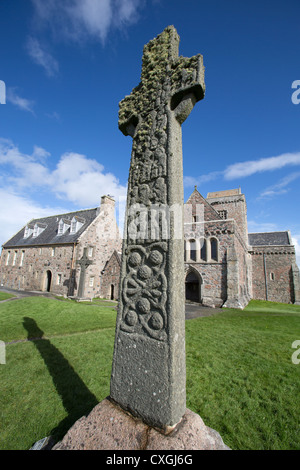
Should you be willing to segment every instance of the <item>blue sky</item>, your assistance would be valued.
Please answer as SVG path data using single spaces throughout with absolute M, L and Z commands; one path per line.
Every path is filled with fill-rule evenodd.
M 6 85 L 6 104 L 0 104 L 0 245 L 32 218 L 97 206 L 103 193 L 125 199 L 132 140 L 118 130 L 118 103 L 139 83 L 143 45 L 156 36 L 167 26 L 173 24 L 180 35 L 180 54 L 184 56 L 203 54 L 206 73 L 206 97 L 196 105 L 183 127 L 183 161 L 186 200 L 196 185 L 205 198 L 207 192 L 241 187 L 247 199 L 249 232 L 290 230 L 299 254 L 300 236 L 299 199 L 300 175 L 300 5 L 299 0 L 208 0 L 0 0 L 0 79 Z

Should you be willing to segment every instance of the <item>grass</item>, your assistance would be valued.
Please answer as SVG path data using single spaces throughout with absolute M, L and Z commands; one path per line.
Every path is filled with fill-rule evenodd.
M 227 445 L 234 449 L 300 449 L 299 426 L 300 394 L 300 365 L 294 365 L 291 360 L 293 340 L 300 339 L 300 306 L 252 301 L 244 311 L 228 309 L 213 316 L 186 321 L 187 407 L 200 414 L 205 423 L 219 432 Z M 89 412 L 96 404 L 108 395 L 113 349 L 116 310 L 108 306 L 87 305 L 74 302 L 62 302 L 47 298 L 33 297 L 0 304 L 0 339 L 6 341 L 6 365 L 0 365 L 0 449 L 28 449 L 36 441 L 48 435 L 54 435 L 57 440 L 61 438 L 77 418 Z M 29 338 L 45 338 L 25 341 Z
M 0 301 L 6 300 L 12 298 L 16 296 L 13 295 L 8 293 L 2 292 L 0 292 Z
M 300 366 L 294 365 L 291 360 L 293 350 L 291 346 L 295 339 L 300 339 L 300 306 L 251 301 L 244 311 L 226 309 L 221 313 L 212 317 L 200 318 L 186 322 L 187 350 L 187 387 L 188 407 L 198 413 L 207 425 L 219 431 L 227 445 L 234 449 L 300 449 Z
M 117 306 L 117 301 L 103 299 L 101 298 L 96 298 L 96 297 L 91 300 L 81 300 L 80 303 L 85 304 L 91 304 L 95 305 L 108 307 L 109 306 Z M 78 302 L 74 299 L 68 298 L 61 296 L 56 296 L 54 297 L 58 300 L 69 302 Z

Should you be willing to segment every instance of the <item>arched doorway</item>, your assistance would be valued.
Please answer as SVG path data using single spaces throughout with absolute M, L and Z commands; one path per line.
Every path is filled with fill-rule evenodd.
M 195 302 L 201 302 L 201 287 L 202 281 L 201 277 L 196 271 L 192 270 L 187 273 L 185 281 L 185 294 L 186 300 L 189 300 Z
M 46 274 L 46 284 L 45 288 L 47 289 L 44 289 L 48 292 L 50 292 L 51 287 L 52 275 L 51 271 L 49 269 Z

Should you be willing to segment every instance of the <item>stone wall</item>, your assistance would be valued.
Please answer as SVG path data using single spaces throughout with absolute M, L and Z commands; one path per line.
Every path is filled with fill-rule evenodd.
M 119 286 L 120 272 L 121 258 L 121 254 L 114 251 L 111 257 L 107 263 L 102 273 L 101 282 L 101 297 L 108 299 L 115 300 L 119 299 Z
M 295 302 L 296 296 L 293 275 L 292 266 L 296 265 L 295 254 L 295 250 L 293 246 L 258 246 L 252 248 L 251 252 L 252 260 L 253 278 L 252 282 L 253 286 L 253 298 L 257 299 L 288 303 Z
M 101 273 L 109 260 L 114 250 L 121 251 L 122 242 L 116 221 L 115 214 L 115 201 L 108 196 L 104 196 L 101 201 L 100 211 L 99 214 L 86 231 L 82 235 L 79 240 L 77 259 L 81 259 L 85 247 L 92 251 L 89 257 L 93 262 L 87 269 L 86 273 L 84 293 L 84 297 L 92 298 L 101 294 Z M 80 267 L 76 266 L 76 279 L 79 280 L 80 272 Z M 75 296 L 78 290 L 75 289 Z
M 201 301 L 203 305 L 219 307 L 226 301 L 227 295 L 227 254 L 228 248 L 232 246 L 234 238 L 234 231 L 235 229 L 233 220 L 225 220 L 221 219 L 204 223 L 203 234 L 203 239 L 201 236 L 201 245 L 205 239 L 207 246 L 207 261 L 192 261 L 186 253 L 185 267 L 187 273 L 194 268 L 200 276 L 201 288 Z M 185 224 L 185 231 L 186 246 L 188 246 L 188 240 L 197 236 L 197 224 Z M 211 257 L 210 248 L 212 239 L 217 240 L 217 259 L 212 261 Z M 191 231 L 194 225 L 195 231 Z
M 218 213 L 221 211 L 226 211 L 227 219 L 234 219 L 237 225 L 239 231 L 246 245 L 248 244 L 247 212 L 247 209 L 245 197 L 243 194 L 232 194 L 232 191 L 221 191 L 223 192 L 215 193 L 208 193 L 209 198 L 208 196 L 207 200 L 211 205 Z M 221 195 L 217 197 L 217 194 Z
M 234 221 L 234 228 L 233 230 L 231 244 L 228 244 L 227 255 L 227 299 L 224 306 L 230 308 L 244 308 L 250 300 L 252 291 L 251 280 L 251 264 L 248 252 L 248 248 L 243 239 L 239 231 L 236 223 Z
M 42 246 L 38 246 L 3 249 L 1 256 L 1 262 L 0 285 L 14 289 L 29 290 L 46 291 L 48 287 L 48 282 L 50 282 L 50 291 L 60 295 L 68 295 L 72 291 L 73 281 L 73 273 L 74 261 L 76 257 L 76 246 L 72 244 L 70 245 Z M 9 258 L 8 266 L 6 265 L 8 254 Z

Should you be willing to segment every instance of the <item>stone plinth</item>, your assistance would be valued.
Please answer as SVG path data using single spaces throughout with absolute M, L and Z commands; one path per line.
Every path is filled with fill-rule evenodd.
M 219 434 L 214 430 L 206 426 L 200 416 L 193 412 L 187 409 L 179 424 L 167 434 L 163 434 L 154 428 L 147 425 L 142 421 L 125 412 L 119 407 L 108 399 L 105 399 L 96 406 L 87 417 L 83 417 L 77 421 L 64 437 L 62 441 L 55 445 L 52 450 L 166 450 L 230 450 L 224 443 Z

